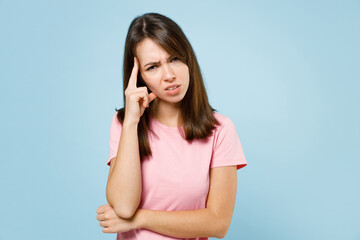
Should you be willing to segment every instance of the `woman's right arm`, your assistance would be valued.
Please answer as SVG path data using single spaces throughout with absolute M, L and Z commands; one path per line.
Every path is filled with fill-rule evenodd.
M 119 217 L 126 218 L 131 218 L 137 210 L 141 199 L 142 189 L 141 169 L 138 136 L 137 130 L 140 118 L 151 101 L 158 97 L 153 93 L 148 94 L 148 90 L 147 87 L 137 87 L 137 78 L 139 66 L 138 60 L 134 57 L 134 66 L 129 81 L 128 85 L 125 91 L 126 103 L 124 120 L 122 126 L 117 154 L 117 156 L 111 160 L 109 175 L 106 191 L 107 200 Z
M 126 218 L 131 218 L 137 209 L 141 199 L 142 188 L 141 181 L 141 171 L 139 151 L 137 129 L 138 124 L 135 122 L 123 122 L 122 129 L 118 149 L 117 156 L 110 161 L 110 169 L 106 192 L 107 201 L 113 208 L 119 217 Z

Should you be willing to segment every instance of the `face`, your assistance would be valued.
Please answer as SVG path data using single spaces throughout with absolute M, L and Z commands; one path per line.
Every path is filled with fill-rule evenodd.
M 186 94 L 189 84 L 189 67 L 176 56 L 171 56 L 159 45 L 147 37 L 136 46 L 136 55 L 140 64 L 140 69 L 141 76 L 149 89 L 158 96 L 157 101 L 163 101 L 169 103 L 177 103 L 181 101 Z M 175 89 L 169 89 L 167 88 L 175 86 Z

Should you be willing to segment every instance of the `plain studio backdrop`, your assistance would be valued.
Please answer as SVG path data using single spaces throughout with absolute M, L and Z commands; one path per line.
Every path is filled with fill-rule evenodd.
M 107 202 L 105 192 L 109 167 L 105 164 L 109 153 L 110 122 L 116 108 L 122 107 L 122 69 L 125 38 L 130 22 L 137 16 L 147 12 L 158 12 L 171 18 L 179 24 L 189 39 L 196 53 L 203 74 L 211 105 L 234 122 L 249 165 L 238 171 L 238 183 L 237 198 L 231 226 L 225 239 L 268 240 L 339 239 L 360 240 L 359 122 L 360 40 L 360 1 L 122 1 L 78 1 L 62 0 L 50 1 L 0 0 L 0 100 L 1 108 L 0 239 L 50 239 L 54 240 L 73 239 L 115 239 L 116 235 L 103 233 L 96 218 L 96 209 Z

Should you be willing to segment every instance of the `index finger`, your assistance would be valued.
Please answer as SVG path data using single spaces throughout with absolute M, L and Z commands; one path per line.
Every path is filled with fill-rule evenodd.
M 137 88 L 137 81 L 138 69 L 138 65 L 139 67 L 138 61 L 136 57 L 134 57 L 134 64 L 131 75 L 129 80 L 128 87 L 128 88 L 133 89 Z

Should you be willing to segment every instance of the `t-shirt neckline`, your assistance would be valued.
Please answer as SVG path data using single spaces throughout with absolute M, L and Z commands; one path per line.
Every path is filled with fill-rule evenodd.
M 176 126 L 167 126 L 161 123 L 153 117 L 150 114 L 150 117 L 155 125 L 163 129 L 169 130 L 172 131 L 178 131 L 178 128 L 180 127 Z M 181 127 L 182 129 L 182 126 Z

